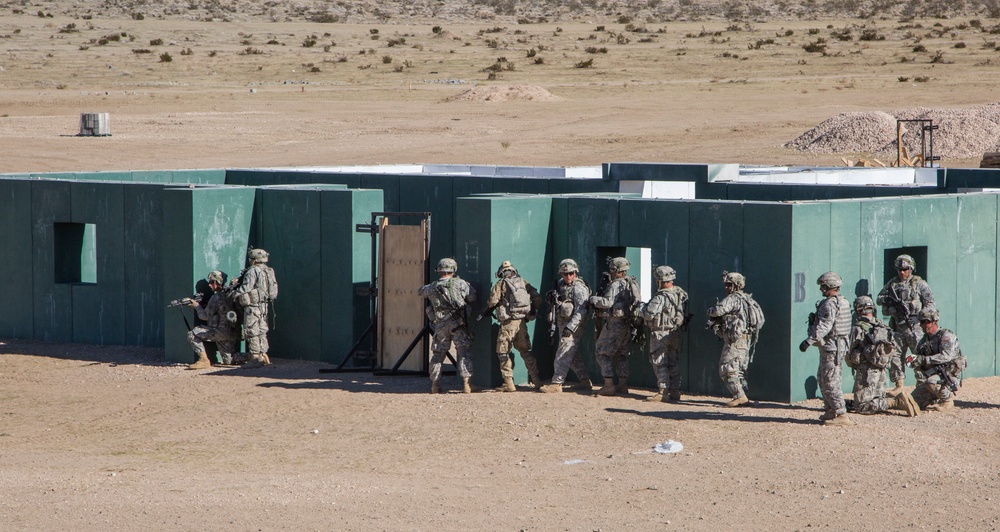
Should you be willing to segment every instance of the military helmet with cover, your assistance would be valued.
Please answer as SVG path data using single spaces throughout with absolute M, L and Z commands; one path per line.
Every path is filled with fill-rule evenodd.
M 217 284 L 224 286 L 228 277 L 225 273 L 219 270 L 212 270 L 205 279 L 210 283 L 213 282 L 219 283 Z
M 496 275 L 497 278 L 503 278 L 506 272 L 512 272 L 513 275 L 517 275 L 517 271 L 510 261 L 504 260 L 497 270 Z
M 659 266 L 654 270 L 654 277 L 658 282 L 662 282 L 675 281 L 677 273 L 672 267 L 665 265 Z
M 856 312 L 860 315 L 866 312 L 875 312 L 875 306 L 874 302 L 870 296 L 864 295 L 856 298 L 853 303 L 853 307 Z
M 264 263 L 268 262 L 269 253 L 264 250 L 259 248 L 253 248 L 248 251 L 248 257 L 252 263 Z
M 575 273 L 579 273 L 579 268 L 575 260 L 567 258 L 563 260 L 559 263 L 558 270 L 560 274 Z
M 838 289 L 843 285 L 843 281 L 840 275 L 835 272 L 829 271 L 822 274 L 817 280 L 817 284 L 823 289 Z
M 614 273 L 619 272 L 627 272 L 630 267 L 630 263 L 626 258 L 622 257 L 616 257 L 609 260 L 608 264 L 608 268 L 610 272 Z
M 939 321 L 939 312 L 934 308 L 924 308 L 918 314 L 920 322 L 935 322 Z
M 745 285 L 745 277 L 741 274 L 737 272 L 733 272 L 723 271 L 723 280 L 724 284 L 732 284 L 737 290 L 741 290 Z
M 894 263 L 895 269 L 900 270 L 906 270 L 904 269 L 915 270 L 915 260 L 910 255 L 906 254 L 902 254 L 897 257 Z
M 454 259 L 450 258 L 442 258 L 438 263 L 435 271 L 438 273 L 455 273 L 457 270 L 457 263 Z

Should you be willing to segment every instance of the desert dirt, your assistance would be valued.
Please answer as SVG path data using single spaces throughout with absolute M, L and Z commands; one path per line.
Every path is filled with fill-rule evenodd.
M 634 390 L 629 397 L 599 398 L 584 394 L 486 393 L 431 395 L 423 377 L 376 377 L 369 373 L 320 374 L 321 365 L 277 359 L 272 368 L 191 371 L 165 362 L 160 350 L 4 340 L 0 345 L 0 520 L 7 529 L 87 530 L 136 529 L 458 530 L 859 529 L 994 529 L 998 528 L 1000 378 L 970 379 L 961 390 L 955 411 L 906 418 L 895 415 L 856 417 L 857 427 L 820 427 L 820 401 L 722 409 L 723 398 L 690 396 L 676 406 L 642 401 L 652 390 Z M 488 4 L 433 14 L 438 3 L 375 2 L 334 23 L 313 23 L 284 3 L 205 3 L 229 8 L 213 14 L 170 1 L 141 5 L 143 21 L 126 2 L 0 4 L 0 172 L 26 172 L 415 163 L 578 166 L 620 161 L 833 165 L 875 153 L 825 153 L 784 147 L 828 119 L 852 113 L 906 114 L 929 108 L 950 116 L 998 101 L 997 19 L 973 12 L 940 18 L 887 16 L 748 16 L 736 21 L 701 13 L 656 17 L 645 11 L 627 23 L 613 9 L 530 16 L 532 23 L 519 24 L 516 16 L 491 16 Z M 112 137 L 78 138 L 80 113 L 110 112 Z M 978 153 L 941 159 L 946 167 L 978 166 Z M 684 445 L 680 454 L 658 454 L 652 447 L 671 439 Z M 982 118 L 964 120 L 979 130 L 994 131 Z M 825 44 L 825 53 L 805 51 L 808 44 Z

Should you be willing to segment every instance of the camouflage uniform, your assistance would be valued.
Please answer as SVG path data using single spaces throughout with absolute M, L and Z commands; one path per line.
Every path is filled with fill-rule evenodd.
M 511 266 L 512 274 L 503 277 L 494 284 L 486 304 L 486 308 L 496 308 L 496 319 L 501 323 L 496 346 L 496 352 L 501 364 L 501 373 L 505 381 L 513 378 L 512 348 L 516 348 L 524 361 L 531 383 L 537 386 L 541 386 L 536 359 L 531 351 L 531 344 L 526 323 L 534 319 L 541 304 L 541 297 L 532 285 L 516 274 Z M 510 266 L 508 262 L 503 263 Z
M 842 365 L 848 350 L 848 337 L 851 332 L 851 303 L 843 296 L 836 294 L 824 298 L 817 303 L 815 324 L 809 326 L 809 337 L 803 344 L 820 346 L 820 360 L 817 378 L 824 402 L 824 408 L 828 417 L 847 414 L 842 389 Z
M 896 353 L 891 362 L 889 370 L 889 380 L 895 384 L 905 379 L 905 368 L 902 361 L 905 357 L 907 349 L 912 353 L 916 353 L 916 347 L 923 335 L 917 316 L 922 309 L 935 309 L 933 294 L 925 280 L 913 274 L 907 280 L 902 280 L 899 276 L 893 277 L 880 292 L 877 299 L 877 304 L 881 305 L 884 315 L 890 316 L 889 325 L 895 332 Z M 905 314 L 897 306 L 890 303 L 893 298 L 893 291 L 909 312 Z M 918 382 L 924 377 L 917 373 L 916 375 Z
M 244 272 L 239 284 L 234 290 L 234 296 L 243 307 L 243 334 L 251 361 L 268 363 L 270 359 L 267 355 L 269 348 L 267 333 L 269 329 L 267 320 L 268 316 L 268 307 L 272 298 L 268 294 L 276 295 L 277 287 L 273 271 L 270 267 L 265 264 L 267 258 L 266 253 L 262 262 L 256 261 Z
M 739 288 L 735 290 L 707 311 L 715 333 L 724 341 L 719 364 L 719 374 L 729 394 L 734 400 L 744 398 L 746 394 L 747 383 L 744 376 L 748 366 L 750 345 L 751 339 L 747 329 L 748 318 L 746 309 L 747 305 L 744 300 L 747 296 Z
M 187 335 L 190 344 L 196 354 L 205 352 L 206 350 L 203 342 L 216 342 L 220 359 L 223 364 L 231 364 L 240 338 L 236 323 L 228 321 L 227 314 L 231 311 L 235 311 L 235 307 L 225 292 L 220 291 L 213 294 L 205 307 L 194 307 L 198 318 L 204 321 L 204 325 L 195 326 Z
M 558 345 L 554 358 L 552 384 L 563 384 L 571 368 L 579 380 L 589 379 L 589 374 L 586 366 L 579 354 L 579 346 L 583 331 L 583 324 L 587 317 L 588 309 L 587 305 L 591 292 L 589 288 L 582 279 L 577 278 L 567 285 L 562 278 L 557 282 L 557 307 L 555 312 L 558 340 Z M 563 335 L 566 330 L 570 331 L 571 335 Z
M 602 328 L 595 347 L 596 360 L 605 379 L 612 378 L 617 374 L 620 383 L 629 377 L 630 370 L 628 358 L 628 345 L 631 328 L 628 315 L 630 304 L 634 299 L 630 285 L 631 281 L 628 277 L 621 277 L 614 280 L 608 287 L 602 296 L 592 296 L 589 301 L 594 308 L 607 311 L 607 320 Z
M 679 357 L 682 341 L 679 328 L 684 324 L 688 295 L 682 288 L 675 286 L 667 288 L 661 288 L 642 309 L 643 317 L 650 331 L 650 360 L 655 372 L 661 397 L 668 397 L 674 400 L 679 399 L 681 379 L 679 363 Z
M 962 354 L 958 339 L 952 331 L 940 327 L 935 333 L 923 337 L 918 345 L 916 350 L 917 356 L 914 361 L 914 369 L 920 370 L 926 375 L 926 379 L 915 388 L 912 395 L 922 410 L 929 406 L 949 402 L 952 398 L 953 392 L 946 382 L 942 372 L 947 372 L 956 383 L 960 383 L 961 373 L 965 368 L 967 362 Z
M 423 286 L 418 291 L 419 295 L 428 299 L 430 303 L 427 312 L 433 328 L 432 356 L 430 362 L 430 378 L 434 384 L 440 379 L 443 362 L 452 344 L 454 344 L 457 358 L 457 370 L 464 380 L 471 378 L 473 371 L 470 349 L 472 337 L 468 327 L 468 304 L 476 301 L 476 291 L 465 281 L 456 276 L 443 278 Z
M 879 346 L 872 344 L 870 331 L 878 327 L 889 327 L 880 320 L 872 316 L 860 315 L 849 336 L 849 350 L 846 360 L 849 366 L 855 371 L 853 393 L 855 404 L 855 412 L 862 414 L 872 414 L 888 412 L 889 406 L 884 385 L 886 370 L 884 365 L 874 363 L 872 355 L 878 353 Z

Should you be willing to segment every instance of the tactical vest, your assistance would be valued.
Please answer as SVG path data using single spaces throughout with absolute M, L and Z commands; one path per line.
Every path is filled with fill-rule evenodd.
M 851 328 L 851 303 L 844 297 L 838 294 L 830 297 L 836 298 L 837 306 L 837 312 L 833 328 L 830 333 L 830 336 L 837 337 L 845 337 L 849 336 Z
M 250 290 L 239 295 L 237 301 L 240 306 L 248 306 L 255 305 L 272 301 L 276 299 L 278 294 L 278 286 L 273 269 L 263 264 L 256 264 L 250 267 L 256 271 L 256 286 Z
M 522 319 L 526 317 L 531 309 L 531 301 L 530 296 L 527 290 L 526 282 L 521 277 L 516 276 L 508 278 L 504 278 L 499 281 L 505 284 L 505 292 L 503 301 L 501 306 L 497 308 L 497 319 L 501 321 L 505 321 L 509 319 Z
M 662 300 L 661 311 L 651 316 L 647 322 L 651 331 L 668 331 L 676 329 L 682 325 L 684 320 L 683 307 L 686 300 L 686 295 L 683 291 L 676 287 L 659 289 L 652 299 L 658 298 Z

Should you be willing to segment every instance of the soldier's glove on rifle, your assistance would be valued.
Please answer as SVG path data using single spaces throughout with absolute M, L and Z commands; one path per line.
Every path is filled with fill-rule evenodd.
M 811 344 L 810 343 L 808 339 L 807 340 L 803 340 L 799 345 L 799 350 L 802 352 L 806 352 Z
M 491 314 L 492 309 L 486 309 L 476 317 L 476 322 L 481 322 L 487 315 Z
M 574 331 L 569 328 L 570 327 L 565 327 L 562 333 L 562 337 L 568 337 L 572 336 Z

